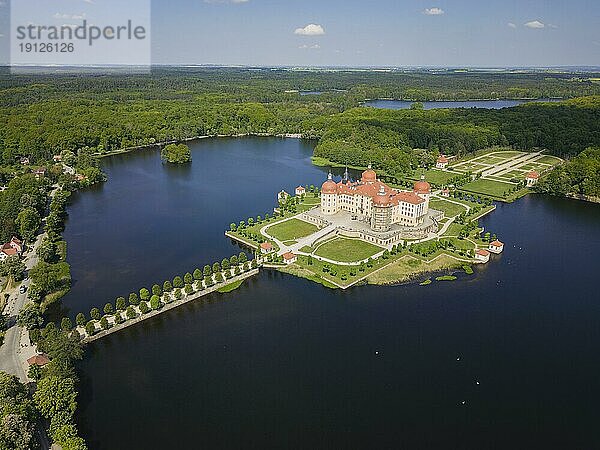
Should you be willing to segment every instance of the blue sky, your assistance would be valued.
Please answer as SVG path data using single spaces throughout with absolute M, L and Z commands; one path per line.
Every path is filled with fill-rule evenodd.
M 477 0 L 369 0 L 153 0 L 152 5 L 152 61 L 161 64 L 199 64 L 381 66 L 517 66 L 600 65 L 600 0 Z M 95 4 L 105 5 L 117 0 L 70 0 L 66 7 L 62 0 L 60 14 L 79 14 L 94 8 Z M 0 0 L 0 42 L 3 63 L 7 60 L 6 12 L 8 0 Z

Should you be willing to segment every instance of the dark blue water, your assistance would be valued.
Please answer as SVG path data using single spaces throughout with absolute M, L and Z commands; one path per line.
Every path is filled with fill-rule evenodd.
M 242 250 L 222 235 L 231 223 L 272 212 L 278 191 L 284 189 L 291 193 L 298 184 L 321 184 L 326 178 L 326 170 L 312 165 L 310 161 L 314 144 L 309 141 L 269 138 L 229 139 L 201 139 L 191 144 L 193 163 L 185 166 L 163 165 L 158 150 L 144 150 L 103 159 L 102 168 L 107 173 L 109 181 L 75 196 L 69 210 L 69 218 L 64 235 L 68 243 L 68 257 L 74 282 L 72 290 L 63 300 L 63 310 L 57 315 L 68 313 L 74 315 L 81 311 L 88 313 L 93 306 L 101 306 L 117 297 L 186 272 L 237 253 Z
M 516 106 L 528 102 L 528 100 L 476 100 L 474 101 L 428 101 L 422 102 L 425 110 L 433 109 L 456 108 L 472 108 L 499 109 Z M 373 100 L 365 102 L 363 106 L 387 109 L 409 109 L 413 103 L 412 101 L 392 100 Z M 539 99 L 534 101 L 552 102 L 559 101 L 562 99 Z
M 600 395 L 600 304 L 597 294 L 597 271 L 599 206 L 573 201 L 530 196 L 510 205 L 502 205 L 481 223 L 507 243 L 506 251 L 473 275 L 454 282 L 438 282 L 428 286 L 358 287 L 342 292 L 267 270 L 231 294 L 216 294 L 91 344 L 83 363 L 79 423 L 92 449 L 237 448 L 368 449 L 496 449 L 599 448 L 600 442 L 598 399 Z M 84 193 L 70 208 L 70 257 L 77 274 L 77 261 L 90 271 L 95 262 L 110 263 L 111 256 L 89 261 L 79 251 L 111 245 L 112 236 L 122 234 L 119 264 L 79 281 L 78 289 L 100 299 L 99 291 L 119 292 L 156 278 L 229 254 L 235 249 L 221 234 L 231 215 L 245 216 L 268 208 L 277 189 L 319 181 L 325 173 L 309 164 L 310 147 L 295 140 L 209 140 L 195 145 L 193 166 L 187 171 L 163 168 L 151 152 L 133 154 L 106 162 L 111 179 L 101 191 Z M 81 220 L 102 221 L 88 231 L 76 224 Z M 91 303 L 91 299 L 71 296 L 69 302 Z M 175 241 L 174 250 L 158 251 Z

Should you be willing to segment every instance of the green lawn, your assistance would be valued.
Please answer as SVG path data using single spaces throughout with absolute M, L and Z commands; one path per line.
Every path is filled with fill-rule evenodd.
M 320 245 L 314 253 L 315 255 L 327 258 L 335 261 L 346 262 L 352 262 L 364 260 L 383 250 L 381 247 L 375 245 L 358 239 L 339 238 L 335 238 Z
M 460 205 L 455 204 L 445 200 L 434 198 L 430 199 L 430 208 L 438 210 L 443 211 L 446 217 L 454 217 L 466 211 L 467 209 Z
M 506 195 L 504 193 L 510 190 L 514 186 L 510 184 L 502 182 L 484 179 L 479 179 L 466 184 L 467 185 L 461 186 L 461 190 L 497 197 L 503 197 Z
M 283 222 L 279 223 L 267 228 L 266 232 L 270 235 L 281 241 L 292 241 L 309 235 L 314 233 L 319 229 L 314 225 L 295 218 Z
M 452 178 L 456 177 L 458 173 L 448 172 L 436 169 L 431 169 L 424 172 L 421 170 L 415 170 L 411 178 L 412 180 L 416 180 L 420 179 L 422 173 L 424 173 L 426 181 L 427 181 L 436 185 L 441 185 L 445 184 Z
M 548 155 L 545 155 L 533 161 L 536 163 L 541 163 L 555 165 L 560 163 L 561 159 L 560 158 Z

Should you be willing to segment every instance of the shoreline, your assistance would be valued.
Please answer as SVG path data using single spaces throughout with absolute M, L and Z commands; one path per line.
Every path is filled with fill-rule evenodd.
M 198 140 L 213 138 L 230 138 L 253 137 L 273 137 L 285 139 L 285 138 L 296 139 L 310 139 L 304 137 L 302 133 L 286 133 L 280 134 L 258 133 L 242 133 L 238 134 L 233 134 L 229 135 L 225 134 L 209 135 L 202 135 L 174 140 L 163 141 L 142 145 L 123 148 L 104 153 L 94 153 L 93 156 L 97 158 L 102 158 L 132 152 L 132 151 L 148 149 L 176 143 L 188 142 Z

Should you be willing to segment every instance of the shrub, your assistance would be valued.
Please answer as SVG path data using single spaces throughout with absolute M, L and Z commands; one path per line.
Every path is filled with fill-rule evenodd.
M 102 329 L 106 330 L 109 329 L 110 325 L 106 317 L 102 317 L 101 321 L 100 319 L 100 324 L 102 328 Z
M 174 296 L 176 300 L 181 300 L 182 296 L 182 292 L 181 289 L 177 288 L 174 292 Z
M 144 301 L 147 301 L 150 297 L 150 292 L 148 289 L 144 288 L 143 288 L 141 289 L 140 290 L 140 299 Z
M 153 310 L 157 310 L 161 307 L 161 303 L 160 298 L 158 295 L 153 295 L 150 300 L 150 306 Z
M 139 299 L 136 293 L 131 293 L 129 296 L 129 304 L 134 306 L 139 304 Z
M 86 322 L 86 319 L 84 314 L 82 313 L 78 313 L 76 317 L 76 321 L 77 325 L 82 326 L 84 326 Z
M 96 321 L 90 320 L 85 326 L 86 333 L 90 336 L 94 335 L 96 333 L 96 329 L 95 322 Z
M 163 292 L 167 293 L 168 292 L 172 291 L 173 287 L 170 281 L 168 280 L 163 283 Z
M 67 317 L 64 317 L 61 321 L 61 329 L 66 332 L 73 330 L 71 329 L 73 328 L 71 319 Z
M 182 288 L 184 285 L 183 279 L 179 276 L 176 276 L 173 280 L 173 286 L 176 288 Z
M 92 308 L 90 312 L 91 319 L 92 318 L 96 320 L 99 320 L 100 318 L 100 312 L 98 308 Z
M 184 276 L 184 280 L 185 284 L 191 284 L 193 282 L 193 278 L 192 274 L 188 272 Z
M 128 319 L 133 319 L 138 315 L 133 307 L 134 306 L 129 306 L 126 311 L 126 315 Z
M 152 294 L 155 295 L 160 296 L 162 293 L 161 287 L 157 284 L 154 284 L 152 287 Z
M 193 286 L 190 284 L 186 284 L 184 290 L 187 295 L 192 294 L 194 291 Z
M 203 274 L 201 270 L 200 272 L 200 268 L 199 270 L 198 268 L 194 270 L 193 275 L 194 280 L 200 280 L 203 278 Z
M 112 314 L 113 312 L 113 305 L 110 303 L 106 303 L 103 310 L 105 314 Z
M 141 313 L 144 314 L 148 313 L 149 311 L 149 310 L 148 306 L 146 302 L 140 302 L 139 308 Z
M 126 306 L 126 301 L 124 297 L 118 297 L 116 300 L 116 309 L 120 311 L 124 310 Z

